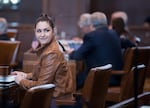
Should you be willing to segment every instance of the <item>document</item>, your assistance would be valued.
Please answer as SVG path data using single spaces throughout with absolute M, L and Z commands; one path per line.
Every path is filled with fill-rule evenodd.
M 15 81 L 15 79 L 16 75 L 8 75 L 6 76 L 0 76 L 0 83 L 10 83 Z

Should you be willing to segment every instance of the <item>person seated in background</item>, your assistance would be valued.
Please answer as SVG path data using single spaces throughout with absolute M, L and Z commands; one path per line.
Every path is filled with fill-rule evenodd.
M 122 18 L 122 20 L 123 20 L 125 25 L 125 29 L 128 29 L 128 16 L 126 12 L 122 11 L 116 11 L 112 13 L 111 16 L 109 28 L 112 29 L 112 21 L 117 18 Z
M 81 30 L 84 34 L 88 33 L 94 30 L 94 27 L 92 25 L 91 18 L 91 14 L 87 13 L 82 13 L 79 18 L 78 25 Z M 75 49 L 70 47 L 70 49 L 69 47 L 66 51 L 66 53 L 71 53 L 73 50 L 77 50 Z M 83 37 L 82 39 L 82 44 L 83 42 Z M 75 40 L 74 37 L 73 40 Z
M 73 36 L 71 40 L 70 40 L 68 44 L 69 44 L 69 47 L 74 49 L 75 50 L 76 50 L 82 45 L 83 41 L 81 37 L 77 36 Z
M 128 22 L 128 16 L 126 12 L 122 11 L 117 11 L 113 12 L 111 16 L 109 28 L 112 29 L 112 21 L 117 18 L 122 18 L 123 21 L 125 26 L 124 25 L 124 30 L 128 31 L 129 33 Z M 125 38 L 127 38 L 133 43 L 136 45 L 138 45 L 140 41 L 140 38 L 132 34 L 131 36 L 131 32 L 129 36 L 128 34 L 127 37 Z
M 92 29 L 90 32 L 86 33 L 84 37 L 83 38 L 83 43 L 79 49 L 74 51 L 70 52 L 69 57 L 70 55 L 70 59 L 80 60 L 84 60 L 85 64 L 85 70 L 77 75 L 77 89 L 81 89 L 83 87 L 84 83 L 85 80 L 88 74 L 90 69 L 95 67 L 104 65 L 108 64 L 112 64 L 112 68 L 115 70 L 119 70 L 122 69 L 123 64 L 121 50 L 120 40 L 116 33 L 113 31 L 108 29 L 107 20 L 106 16 L 104 13 L 100 12 L 94 12 L 91 16 L 90 22 L 90 26 Z M 113 77 L 113 81 L 111 78 L 111 85 L 117 85 L 121 82 L 118 79 Z M 80 26 L 81 30 L 82 28 L 84 26 Z M 80 23 L 83 24 L 85 23 Z
M 82 15 L 81 13 L 78 23 L 78 25 L 83 33 L 85 34 L 90 32 L 94 30 L 95 30 L 92 24 L 91 19 L 91 14 L 87 13 L 83 13 Z
M 34 32 L 39 45 L 33 50 L 34 49 L 28 51 L 31 51 L 28 53 L 32 53 L 36 54 L 37 58 L 37 61 L 35 61 L 32 71 L 33 72 L 28 73 L 17 71 L 12 72 L 13 75 L 16 75 L 15 82 L 21 87 L 26 90 L 32 87 L 39 85 L 52 83 L 56 85 L 56 86 L 53 93 L 53 97 L 54 99 L 62 96 L 66 94 L 71 94 L 73 89 L 72 84 L 72 80 L 69 75 L 70 68 L 67 66 L 67 62 L 64 58 L 63 53 L 60 51 L 59 46 L 55 38 L 54 27 L 54 23 L 52 19 L 48 15 L 44 14 L 43 14 L 36 20 L 35 24 L 35 28 Z
M 135 47 L 136 45 L 130 41 L 127 37 L 131 37 L 127 35 L 131 35 L 130 34 L 125 28 L 125 24 L 122 18 L 114 18 L 116 19 L 112 20 L 112 29 L 115 30 L 120 38 L 121 42 L 121 47 L 123 51 L 130 47 Z
M 83 41 L 81 37 L 77 36 L 73 36 L 71 40 L 81 42 Z
M 6 18 L 0 17 L 0 40 L 10 40 L 7 34 L 8 24 L 7 25 L 7 20 L 5 19 Z
M 147 16 L 144 21 L 144 25 L 143 23 L 144 27 L 150 27 L 150 16 Z

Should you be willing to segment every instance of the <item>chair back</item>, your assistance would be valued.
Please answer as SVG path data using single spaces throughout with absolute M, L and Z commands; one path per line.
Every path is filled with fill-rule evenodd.
M 83 98 L 87 104 L 88 106 L 88 108 L 104 108 L 105 104 L 105 100 L 107 92 L 109 81 L 109 77 L 110 79 L 112 65 L 110 64 L 104 66 L 93 68 L 91 69 L 86 79 L 83 89 L 82 94 L 83 94 Z
M 15 41 L 18 35 L 18 30 L 17 29 L 13 29 L 11 28 L 10 30 L 10 27 L 7 31 L 7 34 L 11 41 Z
M 53 92 L 55 85 L 53 84 L 44 84 L 46 85 L 42 85 L 34 87 L 33 87 L 28 90 L 27 91 L 21 104 L 21 107 L 19 108 L 50 108 L 51 100 Z
M 68 59 L 67 64 L 70 70 L 69 73 L 69 75 L 72 80 L 72 88 L 73 86 L 72 90 L 73 88 L 73 93 L 77 92 L 76 91 L 76 61 L 72 60 L 69 60 Z
M 38 58 L 36 54 L 35 53 L 31 53 L 27 51 L 27 53 L 26 51 L 23 55 L 23 71 L 27 73 L 32 72 L 33 67 L 34 69 L 34 65 L 37 61 L 37 57 Z
M 0 58 L 0 64 L 1 66 L 8 65 L 9 66 L 17 64 L 16 63 L 16 59 L 19 49 L 20 45 L 20 41 L 0 41 L 0 53 L 1 51 Z
M 142 93 L 137 96 L 138 100 L 138 106 L 140 106 L 142 108 L 142 107 L 145 108 L 149 108 L 148 104 L 149 106 L 150 104 L 150 92 L 146 92 Z M 135 98 L 133 97 L 131 98 L 130 98 L 120 102 L 108 107 L 109 108 L 134 108 L 135 107 L 134 103 L 135 105 Z
M 144 46 L 142 47 L 136 47 L 128 48 L 125 53 L 124 60 L 124 65 L 123 70 L 127 72 L 129 72 L 133 66 L 140 65 L 140 64 L 144 64 L 146 66 L 146 70 L 150 61 L 150 46 Z
M 143 92 L 143 91 L 145 76 L 147 74 L 148 70 L 148 65 L 150 61 L 150 46 L 144 46 L 142 47 L 136 47 L 128 48 L 125 53 L 124 58 L 124 65 L 123 70 L 117 72 L 117 71 L 112 73 L 115 75 L 121 75 L 121 82 L 119 86 L 113 86 L 109 87 L 107 97 L 107 101 L 114 102 L 119 102 L 125 99 L 127 99 L 133 96 L 134 91 L 133 86 L 134 72 L 133 67 L 135 67 L 142 64 L 145 65 L 144 69 L 138 69 L 139 73 L 138 77 L 139 76 L 140 76 L 138 80 L 137 78 L 139 85 L 138 83 L 138 88 L 137 88 L 139 92 Z M 115 71 L 114 69 L 113 71 Z
M 135 79 L 134 81 L 135 76 L 134 72 L 136 72 L 137 76 L 137 82 L 138 86 L 137 88 L 138 94 L 142 93 L 143 91 L 144 84 L 145 78 L 145 73 L 146 75 L 145 69 L 145 65 L 141 64 L 143 65 L 137 65 L 137 67 L 131 67 L 133 68 L 129 71 L 131 72 L 126 73 L 122 78 L 120 90 L 120 99 L 118 100 L 122 101 L 129 98 L 134 97 L 134 91 L 135 93 L 134 89 L 135 91 L 134 87 L 135 85 L 134 86 L 135 81 L 134 83 Z
M 9 74 L 9 66 L 0 66 L 0 75 L 4 76 Z

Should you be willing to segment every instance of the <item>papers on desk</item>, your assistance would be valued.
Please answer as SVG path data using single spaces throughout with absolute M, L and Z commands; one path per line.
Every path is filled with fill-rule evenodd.
M 14 75 L 10 75 L 6 76 L 0 76 L 0 83 L 10 83 L 15 81 L 15 77 L 17 76 Z
M 81 46 L 83 42 L 81 41 L 67 40 L 59 40 L 59 41 L 63 46 L 65 50 L 67 50 L 71 48 L 72 49 L 76 50 Z

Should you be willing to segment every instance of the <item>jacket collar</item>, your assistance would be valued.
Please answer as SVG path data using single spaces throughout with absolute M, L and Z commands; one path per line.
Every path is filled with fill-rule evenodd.
M 108 27 L 106 26 L 99 26 L 101 27 L 97 27 L 96 30 L 107 31 L 108 29 Z

